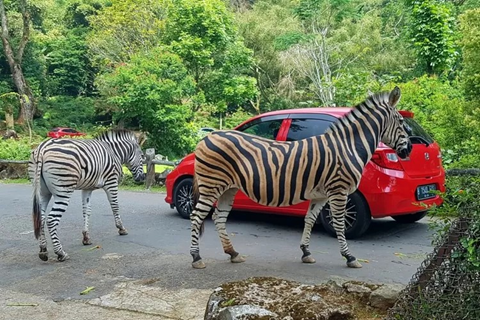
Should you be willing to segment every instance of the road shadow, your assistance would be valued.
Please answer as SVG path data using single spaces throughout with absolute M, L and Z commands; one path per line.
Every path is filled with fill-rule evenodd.
M 416 223 L 406 224 L 397 222 L 389 217 L 378 219 L 373 219 L 369 228 L 363 236 L 357 239 L 363 241 L 384 239 L 389 238 L 407 238 L 414 235 L 423 234 L 429 235 L 433 233 L 429 226 L 429 219 L 425 218 Z M 246 223 L 253 223 L 257 225 L 262 225 L 266 227 L 271 227 L 278 228 L 282 230 L 291 230 L 302 231 L 304 226 L 304 221 L 303 217 L 298 217 L 248 212 L 242 211 L 232 211 L 229 216 L 228 220 Z M 312 232 L 323 235 L 329 236 L 321 224 L 317 223 L 314 227 Z

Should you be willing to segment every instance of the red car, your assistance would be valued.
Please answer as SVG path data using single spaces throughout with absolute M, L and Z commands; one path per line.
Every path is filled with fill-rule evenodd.
M 418 221 L 426 215 L 428 207 L 441 204 L 442 200 L 436 191 L 445 192 L 445 173 L 441 160 L 441 152 L 438 145 L 413 118 L 413 113 L 406 111 L 400 111 L 405 120 L 413 147 L 410 157 L 404 160 L 400 159 L 392 149 L 381 143 L 365 168 L 357 191 L 350 195 L 347 205 L 346 226 L 346 238 L 355 238 L 361 236 L 368 228 L 372 218 L 381 218 L 390 216 L 398 222 L 411 223 Z M 323 134 L 332 123 L 352 109 L 350 108 L 309 108 L 275 111 L 256 116 L 244 122 L 234 129 L 240 131 L 280 141 L 292 141 Z M 192 179 L 194 172 L 194 153 L 183 158 L 166 178 L 167 193 L 165 201 L 178 211 L 182 217 L 188 218 L 192 208 Z M 269 207 L 257 204 L 239 190 L 234 201 L 233 209 L 238 210 L 296 216 L 305 216 L 309 205 L 308 201 L 290 207 Z M 329 234 L 334 235 L 328 203 L 320 215 L 317 222 L 321 223 Z
M 70 128 L 65 128 L 59 127 L 53 129 L 47 133 L 47 136 L 53 138 L 59 138 L 67 136 L 68 137 L 72 137 L 85 136 L 86 134 L 75 130 Z

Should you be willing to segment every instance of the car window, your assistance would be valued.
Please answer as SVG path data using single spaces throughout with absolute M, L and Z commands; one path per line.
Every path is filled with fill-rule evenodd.
M 304 139 L 309 137 L 323 134 L 330 126 L 334 122 L 323 119 L 292 119 L 292 123 L 291 123 L 287 137 L 286 141 L 294 141 Z
M 283 119 L 274 119 L 268 120 L 259 118 L 261 119 L 256 119 L 237 129 L 240 131 L 247 133 L 256 135 L 265 138 L 275 140 L 281 126 Z
M 412 118 L 404 118 L 404 125 L 407 132 L 412 138 L 410 139 L 413 144 L 424 144 L 425 142 L 429 143 L 429 144 L 434 142 L 433 138 Z

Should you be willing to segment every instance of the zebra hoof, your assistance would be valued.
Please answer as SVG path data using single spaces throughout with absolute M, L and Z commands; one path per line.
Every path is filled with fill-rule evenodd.
M 83 240 L 82 241 L 83 245 L 91 245 L 92 243 L 89 236 L 89 233 L 85 231 L 82 232 L 83 236 Z
M 197 260 L 199 261 L 192 262 L 192 267 L 196 269 L 204 269 L 206 267 L 205 263 L 201 260 Z
M 57 259 L 59 262 L 63 262 L 70 259 L 69 255 L 65 253 L 64 255 L 59 255 L 58 254 Z
M 316 263 L 316 261 L 311 255 L 307 255 L 309 256 L 302 257 L 302 262 L 305 263 L 311 264 Z
M 356 259 L 350 262 L 347 262 L 347 266 L 350 268 L 362 268 L 362 266 Z
M 39 254 L 39 258 L 43 261 L 48 261 L 48 252 L 44 251 L 46 252 L 40 252 Z
M 118 231 L 119 235 L 128 235 L 128 233 L 126 229 L 119 229 Z
M 239 253 L 237 256 L 231 258 L 230 261 L 233 263 L 242 263 L 246 261 L 246 258 L 245 257 L 240 255 Z

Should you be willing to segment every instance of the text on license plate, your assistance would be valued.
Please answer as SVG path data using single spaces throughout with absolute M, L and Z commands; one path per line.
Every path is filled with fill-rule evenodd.
M 430 185 L 425 185 L 417 187 L 416 194 L 417 201 L 418 200 L 426 200 L 424 199 L 434 198 L 436 195 L 433 191 L 437 190 L 436 184 L 428 184 Z

